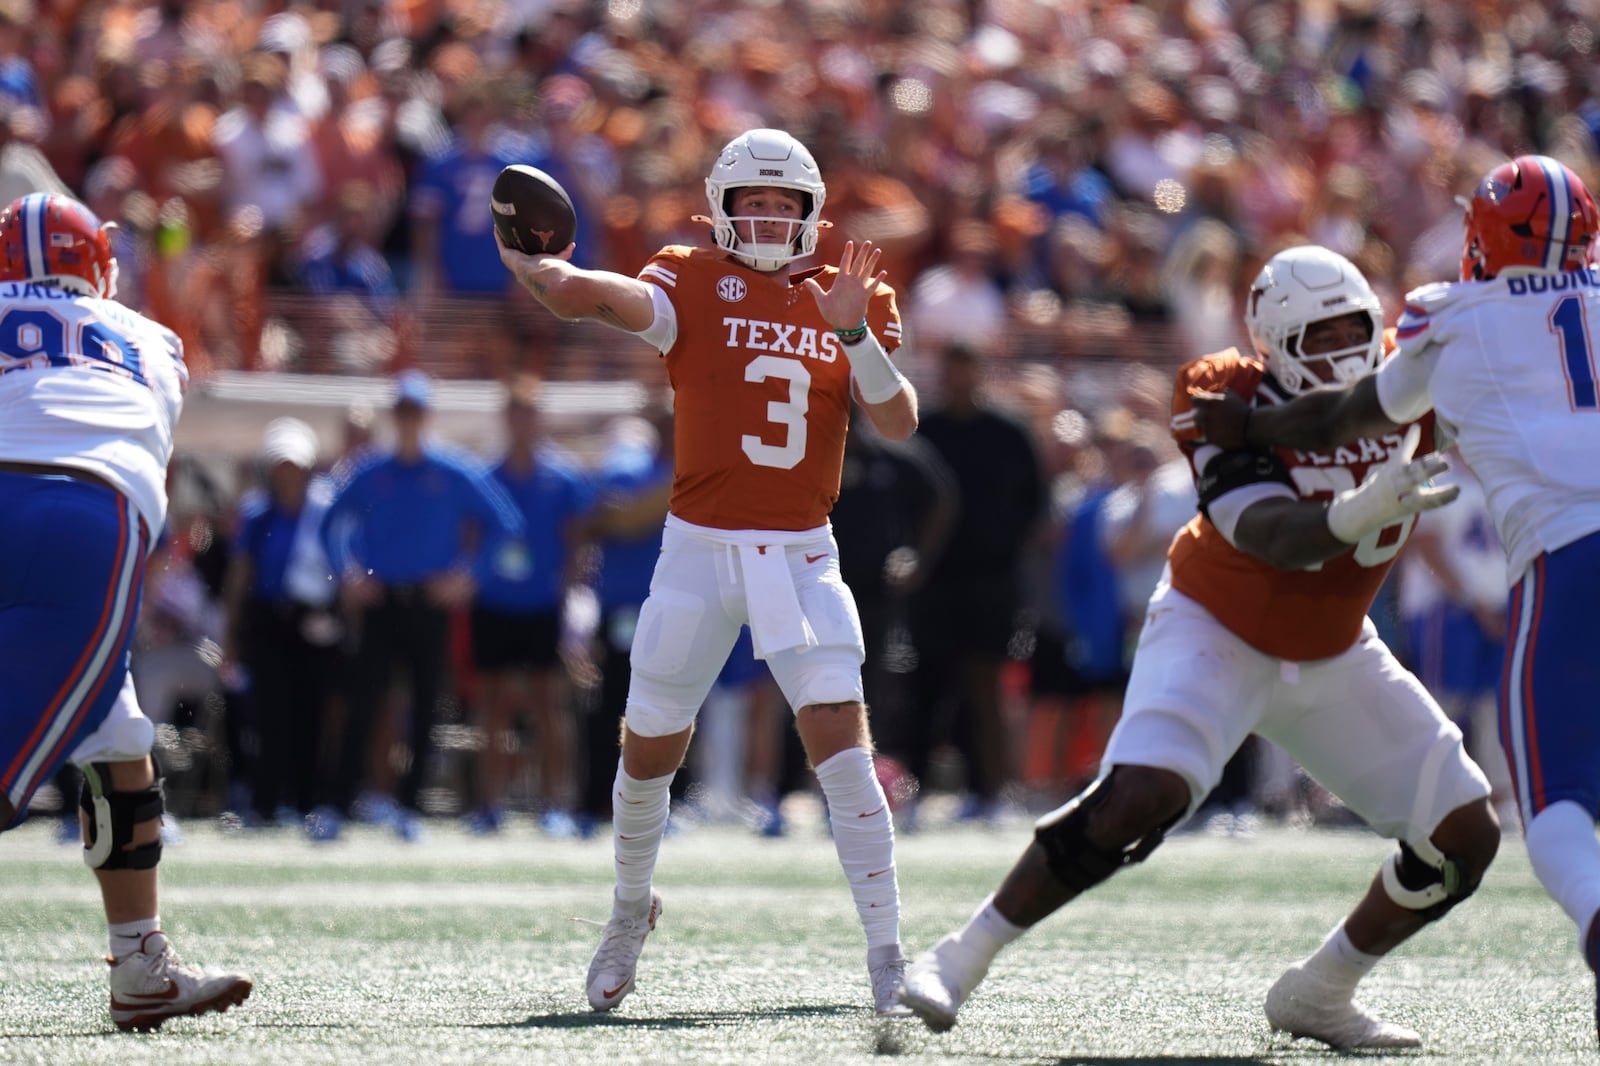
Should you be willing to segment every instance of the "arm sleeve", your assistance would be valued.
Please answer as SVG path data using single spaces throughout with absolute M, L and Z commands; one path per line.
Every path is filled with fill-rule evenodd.
M 659 285 L 651 283 L 650 288 L 654 317 L 649 327 L 635 334 L 664 354 L 676 344 L 678 326 L 675 308 L 665 290 Z
M 1440 350 L 1439 345 L 1423 340 L 1414 346 L 1403 342 L 1400 348 L 1380 366 L 1375 379 L 1379 403 L 1385 415 L 1392 421 L 1401 425 L 1416 421 L 1432 408 L 1431 381 Z
M 1196 466 L 1204 469 L 1197 483 L 1200 510 L 1224 538 L 1236 548 L 1235 535 L 1238 523 L 1244 512 L 1255 503 L 1271 498 L 1297 499 L 1299 495 L 1283 462 L 1273 454 L 1242 449 L 1224 452 L 1212 447 L 1205 447 L 1196 454 Z

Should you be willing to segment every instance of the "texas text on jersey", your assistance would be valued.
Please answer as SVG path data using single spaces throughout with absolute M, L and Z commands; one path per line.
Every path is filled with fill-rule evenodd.
M 1232 546 L 1204 515 L 1197 515 L 1175 538 L 1169 554 L 1173 587 L 1203 605 L 1230 630 L 1263 653 L 1292 661 L 1310 661 L 1329 657 L 1347 650 L 1360 636 L 1364 617 L 1415 522 L 1414 515 L 1372 533 L 1348 551 L 1307 570 L 1285 571 Z M 1328 499 L 1363 482 L 1369 470 L 1401 445 L 1405 428 L 1381 438 L 1353 441 L 1329 453 L 1306 453 L 1277 448 L 1274 462 L 1260 463 L 1260 480 L 1289 480 L 1303 498 Z M 1229 389 L 1254 403 L 1279 402 L 1261 364 L 1230 349 L 1187 364 L 1180 369 L 1173 404 L 1175 422 L 1192 409 L 1191 394 Z M 1422 435 L 1418 455 L 1435 449 L 1432 415 L 1421 420 Z M 1197 448 L 1193 442 L 1180 437 L 1180 443 L 1193 464 Z
M 723 251 L 670 246 L 655 255 L 638 276 L 662 288 L 677 314 L 676 340 L 664 354 L 675 397 L 675 474 L 671 512 L 691 524 L 722 529 L 807 530 L 824 525 L 838 493 L 851 396 L 851 367 L 838 338 L 801 282 L 812 276 L 829 285 L 837 267 L 819 267 L 778 281 L 746 268 Z M 869 305 L 866 321 L 890 353 L 900 343 L 900 322 L 892 288 L 880 284 Z

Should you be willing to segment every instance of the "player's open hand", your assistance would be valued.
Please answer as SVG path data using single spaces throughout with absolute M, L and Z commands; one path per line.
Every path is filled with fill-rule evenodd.
M 1455 500 L 1461 490 L 1458 484 L 1434 485 L 1431 480 L 1449 470 L 1449 463 L 1443 455 L 1434 452 L 1419 459 L 1413 458 L 1420 439 L 1420 426 L 1412 423 L 1400 447 L 1390 454 L 1384 464 L 1372 470 L 1361 486 L 1338 494 L 1328 508 L 1327 523 L 1334 535 L 1348 543 L 1356 543 L 1370 533 L 1415 514 L 1443 506 Z
M 836 330 L 853 330 L 864 321 L 871 297 L 886 277 L 886 271 L 876 271 L 882 250 L 865 240 L 857 250 L 854 241 L 846 241 L 832 288 L 825 291 L 815 278 L 807 278 L 803 284 L 811 292 L 824 319 Z
M 1180 443 L 1188 440 L 1203 441 L 1227 451 L 1247 447 L 1246 431 L 1250 410 L 1250 402 L 1230 389 L 1219 392 L 1202 392 L 1191 394 L 1194 415 L 1193 429 L 1174 431 Z

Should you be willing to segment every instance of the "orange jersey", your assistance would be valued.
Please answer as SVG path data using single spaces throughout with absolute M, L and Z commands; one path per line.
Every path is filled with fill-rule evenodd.
M 669 246 L 650 259 L 638 277 L 663 289 L 677 313 L 677 340 L 664 356 L 674 395 L 675 474 L 670 511 L 689 523 L 721 529 L 806 530 L 824 525 L 838 495 L 851 398 L 851 369 L 842 344 L 801 282 L 811 276 L 830 289 L 837 267 L 821 267 L 779 281 L 748 269 L 723 251 Z M 899 346 L 900 322 L 893 290 L 882 284 L 871 298 L 866 319 L 886 351 Z
M 1394 560 L 1414 526 L 1415 515 L 1374 532 L 1346 552 L 1307 570 L 1283 571 L 1231 545 L 1204 515 L 1197 515 L 1178 533 L 1169 551 L 1173 587 L 1201 604 L 1232 632 L 1267 655 L 1297 661 L 1324 659 L 1347 650 L 1359 638 L 1364 618 Z M 1366 437 L 1325 453 L 1307 453 L 1281 448 L 1275 451 L 1302 497 L 1323 500 L 1357 485 L 1402 442 L 1406 428 L 1376 439 Z M 1192 394 L 1230 389 L 1258 406 L 1285 401 L 1259 363 L 1232 349 L 1185 364 L 1179 371 L 1173 402 L 1174 425 L 1191 425 Z M 1418 456 L 1435 450 L 1432 414 L 1423 418 Z M 1197 447 L 1189 432 L 1174 432 L 1193 467 Z

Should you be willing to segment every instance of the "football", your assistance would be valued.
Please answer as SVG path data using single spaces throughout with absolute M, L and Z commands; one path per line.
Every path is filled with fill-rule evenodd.
M 516 164 L 505 167 L 496 178 L 491 195 L 491 208 L 494 226 L 507 246 L 528 254 L 559 253 L 573 242 L 576 230 L 576 214 L 571 198 L 558 182 L 543 171 L 528 165 Z

